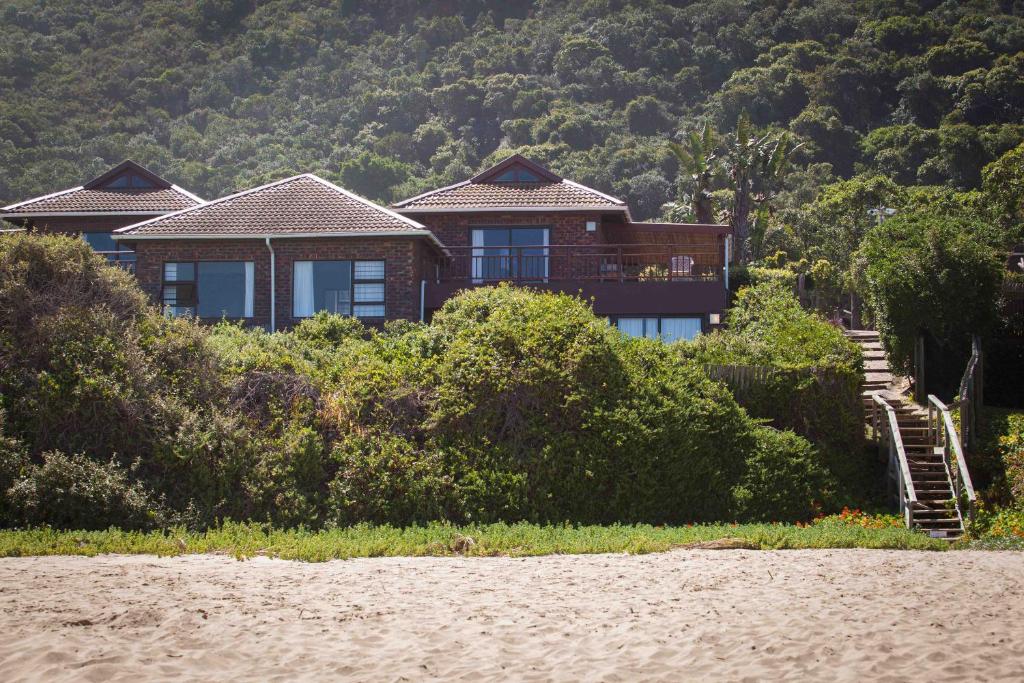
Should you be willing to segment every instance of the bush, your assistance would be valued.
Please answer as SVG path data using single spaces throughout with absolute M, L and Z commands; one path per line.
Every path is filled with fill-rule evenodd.
M 43 464 L 29 468 L 25 477 L 17 481 L 7 492 L 13 523 L 27 526 L 46 525 L 61 529 L 87 529 L 98 530 L 116 526 L 126 529 L 149 529 L 166 522 L 160 507 L 141 483 L 131 481 L 127 473 L 113 461 L 101 464 L 81 455 L 66 455 L 56 451 L 43 454 Z
M 0 527 L 14 525 L 13 513 L 8 500 L 8 491 L 17 481 L 23 477 L 29 464 L 27 453 L 23 445 L 19 441 L 4 434 L 4 412 L 0 407 Z
M 808 441 L 789 431 L 781 431 L 768 427 L 760 427 L 757 432 L 757 445 L 752 456 L 747 458 L 746 469 L 738 492 L 741 517 L 749 521 L 774 522 L 779 521 L 790 522 L 808 519 L 815 510 L 815 504 L 822 499 L 826 478 L 819 456 Z
M 73 240 L 49 237 L 17 237 L 0 242 L 0 336 L 0 391 L 10 419 L 4 423 L 3 476 L 12 486 L 10 523 L 146 526 L 162 515 L 194 526 L 212 526 L 229 518 L 284 526 L 449 521 L 693 522 L 768 516 L 762 461 L 782 457 L 776 483 L 796 495 L 779 517 L 809 509 L 803 491 L 817 475 L 794 436 L 768 455 L 762 430 L 721 386 L 666 344 L 623 337 L 577 298 L 504 286 L 463 292 L 438 311 L 432 324 L 394 323 L 372 332 L 355 320 L 322 314 L 287 332 L 271 333 L 224 323 L 208 329 L 189 321 L 167 320 L 148 307 L 134 283 Z M 41 295 L 66 276 L 88 292 L 64 306 Z M 16 296 L 42 301 L 38 316 L 19 311 Z
M 129 274 L 111 266 L 80 240 L 65 237 L 16 235 L 0 239 L 0 390 L 7 413 L 9 433 L 20 439 L 35 457 L 47 450 L 81 453 L 104 462 L 116 455 L 124 465 L 168 445 L 186 403 L 209 391 L 210 367 L 201 334 L 193 322 L 168 322 L 147 307 L 145 297 Z
M 846 495 L 856 494 L 869 467 L 862 456 L 864 431 L 860 391 L 863 362 L 859 348 L 844 336 L 840 329 L 802 308 L 786 286 L 775 281 L 740 290 L 735 305 L 728 314 L 729 327 L 675 347 L 682 356 L 706 366 L 711 374 L 729 384 L 737 401 L 755 417 L 768 419 L 778 429 L 791 430 L 813 442 L 819 448 L 821 462 Z M 742 382 L 737 380 L 743 374 L 756 379 Z
M 874 316 L 891 365 L 911 376 L 913 368 L 913 349 L 918 336 L 924 334 L 942 357 L 963 357 L 964 350 L 969 349 L 971 334 L 986 335 L 997 323 L 1003 266 L 992 244 L 992 228 L 987 222 L 961 216 L 950 216 L 920 211 L 898 215 L 871 231 L 864 240 L 857 259 L 862 262 L 865 299 Z M 962 363 L 933 363 L 929 368 L 930 382 L 937 382 L 936 392 L 948 393 L 962 371 Z

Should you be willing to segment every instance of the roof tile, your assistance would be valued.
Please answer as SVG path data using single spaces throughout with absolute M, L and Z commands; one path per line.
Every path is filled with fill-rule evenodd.
M 426 234 L 425 228 L 414 221 L 352 194 L 312 174 L 304 174 L 212 201 L 203 205 L 129 226 L 119 231 L 127 235 L 147 236 L 268 235 L 350 232 L 381 233 L 408 232 L 412 234 Z
M 13 213 L 37 213 L 41 215 L 70 212 L 95 212 L 112 213 L 146 211 L 175 211 L 197 205 L 198 201 L 174 187 L 149 190 L 120 190 L 76 188 L 68 191 L 42 197 L 9 207 L 5 211 Z
M 467 182 L 421 195 L 395 205 L 399 211 L 414 211 L 418 209 L 449 209 L 456 210 L 502 208 L 564 208 L 593 207 L 624 208 L 623 202 L 581 185 L 564 180 L 560 182 L 519 183 Z

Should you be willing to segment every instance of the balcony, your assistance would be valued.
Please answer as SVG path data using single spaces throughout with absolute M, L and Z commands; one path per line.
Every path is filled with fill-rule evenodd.
M 567 292 L 594 299 L 595 313 L 611 315 L 639 313 L 668 314 L 717 312 L 724 308 L 726 296 L 723 279 L 724 260 L 722 244 L 710 242 L 690 245 L 672 244 L 529 245 L 502 247 L 448 247 L 449 256 L 426 263 L 423 270 L 426 279 L 425 306 L 434 309 L 460 289 L 504 282 L 510 282 L 540 289 Z
M 136 255 L 134 251 L 123 250 L 119 251 L 96 251 L 96 253 L 106 258 L 111 265 L 117 266 L 122 268 L 129 272 L 134 274 L 136 262 Z

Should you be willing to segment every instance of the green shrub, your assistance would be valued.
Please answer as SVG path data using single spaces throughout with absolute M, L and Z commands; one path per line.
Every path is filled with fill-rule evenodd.
M 199 332 L 193 322 L 168 323 L 146 305 L 146 299 L 129 273 L 110 266 L 81 240 L 55 236 L 14 235 L 0 240 L 0 390 L 7 413 L 8 432 L 23 442 L 34 458 L 49 450 L 82 453 L 103 463 L 116 455 L 124 465 L 168 445 L 187 402 L 210 390 L 204 385 L 215 381 Z
M 675 347 L 682 356 L 706 367 L 713 377 L 720 377 L 729 384 L 737 401 L 755 417 L 767 419 L 778 429 L 791 430 L 817 445 L 821 461 L 844 497 L 856 494 L 862 483 L 867 465 L 863 456 L 863 412 L 860 396 L 863 363 L 860 351 L 837 327 L 802 309 L 790 290 L 775 281 L 740 290 L 735 305 L 728 314 L 728 327 Z M 757 378 L 738 382 L 742 373 Z
M 909 375 L 913 369 L 913 349 L 918 336 L 925 334 L 941 356 L 962 357 L 964 350 L 969 349 L 971 334 L 983 335 L 992 330 L 997 321 L 1003 266 L 993 243 L 997 239 L 990 224 L 985 220 L 918 211 L 898 215 L 868 233 L 859 251 L 858 261 L 863 264 L 862 282 L 866 301 L 874 315 L 890 364 Z M 941 363 L 930 364 L 929 374 L 942 385 L 954 384 L 962 370 L 963 364 L 947 362 L 948 372 Z
M 9 504 L 8 491 L 13 484 L 23 477 L 29 465 L 29 460 L 25 447 L 17 440 L 4 434 L 4 412 L 0 407 L 0 527 L 14 525 L 13 512 Z
M 990 407 L 985 407 L 978 416 L 977 440 L 967 455 L 971 475 L 976 487 L 986 489 L 986 498 L 991 502 L 1006 506 L 1024 505 L 1024 412 Z
M 6 410 L 4 464 L 15 523 L 148 525 L 155 521 L 157 498 L 168 517 L 198 528 L 232 518 L 284 526 L 448 521 L 694 522 L 768 515 L 758 500 L 765 486 L 743 479 L 765 459 L 760 428 L 722 387 L 668 345 L 623 337 L 577 298 L 504 286 L 467 291 L 447 302 L 429 325 L 400 322 L 372 332 L 353 320 L 321 313 L 290 332 L 272 333 L 225 323 L 207 329 L 189 321 L 165 319 L 146 305 L 135 284 L 73 240 L 20 236 L 0 243 L 0 344 L 0 392 Z M 56 277 L 66 277 L 99 297 L 47 303 L 36 316 L 19 310 L 15 293 L 41 301 Z M 789 491 L 801 491 L 815 471 L 801 472 L 797 456 L 780 454 L 787 467 L 778 475 Z M 86 521 L 82 511 L 95 503 L 98 513 Z
M 42 464 L 30 467 L 23 478 L 14 483 L 8 491 L 11 519 L 17 524 L 26 526 L 47 525 L 61 529 L 104 529 L 113 526 L 129 529 L 146 529 L 161 525 L 166 521 L 159 506 L 141 483 L 131 481 L 127 473 L 114 462 L 98 463 L 82 455 L 66 455 L 55 451 L 44 454 Z
M 740 515 L 745 520 L 767 522 L 791 522 L 809 519 L 815 511 L 815 503 L 822 500 L 826 479 L 825 472 L 820 463 L 820 458 L 808 441 L 792 432 L 763 427 L 757 430 L 757 446 L 752 456 L 747 458 L 747 468 L 740 485 L 739 497 Z
M 331 520 L 335 525 L 344 526 L 365 522 L 400 525 L 425 523 L 436 519 L 459 520 L 467 516 L 456 498 L 453 478 L 436 450 L 417 450 L 413 444 L 400 436 L 378 433 L 374 434 L 352 434 L 335 444 L 332 457 L 338 466 L 337 474 L 329 485 L 329 504 Z
M 776 283 L 790 289 L 790 291 L 794 291 L 796 287 L 798 274 L 793 270 L 786 268 L 777 268 L 750 266 L 748 269 L 750 285 L 754 286 L 767 283 Z

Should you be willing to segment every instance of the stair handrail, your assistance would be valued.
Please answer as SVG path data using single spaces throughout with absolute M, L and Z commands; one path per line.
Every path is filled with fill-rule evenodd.
M 955 403 L 960 410 L 961 424 L 961 442 L 963 446 L 968 447 L 974 442 L 977 420 L 977 408 L 982 402 L 979 393 L 978 371 L 981 361 L 981 349 L 980 338 L 976 335 L 972 335 L 971 354 L 961 380 Z
M 951 416 L 949 408 L 938 397 L 928 394 L 929 426 L 930 440 L 938 447 L 943 448 L 943 455 L 951 480 L 958 510 L 961 494 L 966 500 L 968 517 L 972 518 L 977 497 L 963 451 L 960 439 Z M 956 460 L 955 468 L 949 460 Z
M 903 443 L 895 410 L 879 393 L 872 392 L 873 432 L 878 441 L 880 450 L 883 442 L 879 437 L 879 426 L 884 427 L 888 441 L 890 476 L 895 470 L 897 494 L 900 512 L 904 517 L 907 528 L 913 528 L 913 510 L 918 501 Z M 887 421 L 879 422 L 878 407 L 885 409 Z

